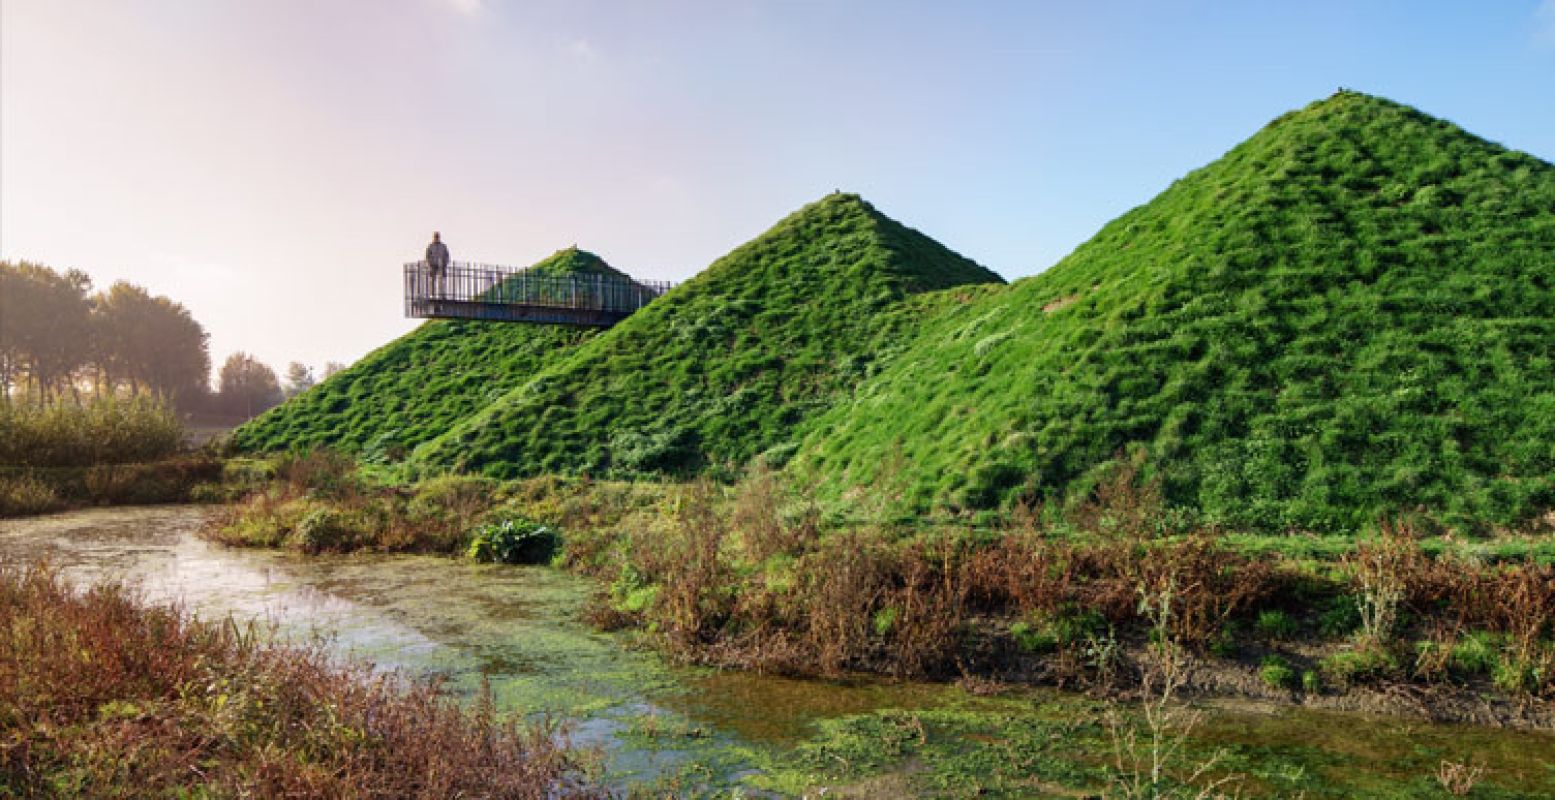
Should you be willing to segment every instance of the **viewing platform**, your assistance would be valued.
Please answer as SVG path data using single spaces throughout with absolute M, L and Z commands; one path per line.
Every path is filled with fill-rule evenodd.
M 404 264 L 405 316 L 413 318 L 440 318 L 602 327 L 615 325 L 673 287 L 669 282 L 634 280 L 626 276 L 595 273 L 559 276 L 535 274 L 530 270 L 452 261 L 441 276 L 435 276 L 426 260 Z

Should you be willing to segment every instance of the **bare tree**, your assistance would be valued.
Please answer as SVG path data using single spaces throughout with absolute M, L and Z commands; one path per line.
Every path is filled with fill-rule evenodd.
M 244 352 L 237 352 L 228 357 L 219 372 L 219 395 L 221 407 L 229 413 L 249 418 L 279 403 L 283 398 L 281 387 L 273 369 Z
M 285 376 L 285 394 L 287 398 L 295 397 L 315 385 L 317 381 L 311 368 L 297 361 L 293 361 L 288 365 Z

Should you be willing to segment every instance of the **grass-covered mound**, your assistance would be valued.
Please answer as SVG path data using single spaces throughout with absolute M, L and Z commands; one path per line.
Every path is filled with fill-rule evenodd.
M 461 321 L 430 321 L 306 392 L 235 430 L 232 443 L 244 451 L 268 451 L 327 446 L 374 461 L 395 461 L 421 443 L 449 430 L 456 423 L 529 379 L 546 364 L 597 334 L 597 330 L 564 326 Z M 529 268 L 528 273 L 550 277 L 573 275 L 621 275 L 592 253 L 569 247 Z
M 791 446 L 791 434 L 799 423 L 845 394 L 895 350 L 914 317 L 907 297 L 924 291 L 1000 280 L 997 276 L 917 232 L 888 219 L 855 195 L 833 194 L 798 211 L 761 236 L 729 253 L 693 279 L 565 357 L 414 454 L 413 461 L 432 467 L 456 467 L 507 477 L 545 472 L 607 474 L 686 474 L 728 463 L 742 463 L 766 450 Z
M 915 510 L 963 510 L 1076 497 L 1130 448 L 1159 477 L 1167 500 L 1208 522 L 1265 529 L 1338 529 L 1417 510 L 1448 522 L 1528 523 L 1555 503 L 1555 167 L 1393 102 L 1347 91 L 1280 118 L 1219 160 L 1181 179 L 1152 201 L 1120 217 L 1050 270 L 967 304 L 948 303 L 911 346 L 857 392 L 816 420 L 795 464 L 797 471 L 831 490 L 895 483 Z

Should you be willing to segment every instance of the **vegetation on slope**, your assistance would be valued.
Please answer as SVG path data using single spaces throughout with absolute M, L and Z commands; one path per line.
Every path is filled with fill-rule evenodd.
M 999 281 L 996 275 L 884 216 L 855 195 L 833 194 L 798 211 L 761 236 L 715 262 L 706 271 L 547 368 L 522 385 L 415 453 L 412 461 L 432 468 L 457 467 L 502 477 L 542 473 L 639 474 L 685 474 L 747 460 L 772 448 L 791 447 L 790 436 L 797 425 L 847 392 L 891 353 L 914 317 L 910 294 L 964 284 Z
M 570 327 L 459 321 L 431 321 L 371 354 L 349 368 L 233 432 L 233 444 L 242 451 L 268 451 L 329 446 L 370 461 L 397 461 L 417 445 L 449 430 L 459 420 L 474 413 L 527 380 L 553 360 L 596 335 L 596 330 Z M 617 273 L 594 254 L 569 247 L 529 268 L 535 274 L 551 277 Z
M 1017 501 L 1076 501 L 1131 449 L 1161 481 L 1169 503 L 1208 523 L 1266 529 L 1348 529 L 1393 513 L 1418 512 L 1450 524 L 1527 523 L 1555 505 L 1555 191 L 1555 168 L 1400 105 L 1348 91 L 1282 117 L 1218 161 L 1183 178 L 1149 203 L 1122 216 L 1049 271 L 963 305 L 951 302 L 879 376 L 815 421 L 795 463 L 797 471 L 834 494 L 842 487 L 896 483 L 908 494 L 910 510 L 991 508 Z

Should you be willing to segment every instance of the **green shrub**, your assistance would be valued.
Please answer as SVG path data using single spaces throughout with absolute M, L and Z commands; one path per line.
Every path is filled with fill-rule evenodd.
M 1346 594 L 1337 596 L 1328 601 L 1319 613 L 1318 626 L 1320 633 L 1326 638 L 1342 638 L 1350 635 L 1361 627 L 1361 617 L 1359 600 L 1354 596 Z
M 1299 626 L 1295 619 L 1285 612 L 1280 610 L 1264 610 L 1258 614 L 1255 626 L 1259 634 L 1270 639 L 1283 640 L 1294 638 L 1299 632 Z
M 559 549 L 561 544 L 561 536 L 554 527 L 521 519 L 507 519 L 482 525 L 472 532 L 467 556 L 477 561 L 513 564 L 547 564 Z
M 1240 638 L 1238 634 L 1241 626 L 1237 621 L 1233 620 L 1223 625 L 1208 642 L 1209 653 L 1222 658 L 1234 658 L 1240 650 Z
M 1460 638 L 1451 648 L 1450 663 L 1454 671 L 1462 675 L 1490 675 L 1497 666 L 1500 660 L 1502 640 L 1500 636 L 1488 631 L 1474 631 Z
M 1294 668 L 1284 659 L 1276 655 L 1270 655 L 1263 658 L 1259 672 L 1260 679 L 1265 685 L 1275 689 L 1294 689 L 1297 683 L 1298 675 Z
M 877 610 L 872 617 L 872 627 L 877 636 L 885 636 L 889 634 L 896 624 L 900 611 L 895 607 L 889 606 Z
M 1323 688 L 1322 680 L 1319 672 L 1311 669 L 1302 671 L 1301 678 L 1301 682 L 1302 690 L 1310 694 L 1320 693 Z
M 347 552 L 357 549 L 363 541 L 371 535 L 375 528 L 374 523 L 364 511 L 356 509 L 341 509 L 326 507 L 317 507 L 305 514 L 297 523 L 288 541 L 290 545 L 309 553 L 332 552 Z
M 1319 665 L 1323 678 L 1327 681 L 1346 688 L 1382 680 L 1397 672 L 1398 664 L 1393 655 L 1380 647 L 1367 647 L 1339 652 L 1323 658 Z
M 1097 609 L 1079 607 L 1073 604 L 1065 604 L 1056 613 L 1015 622 L 1010 626 L 1009 631 L 1019 647 L 1026 652 L 1040 653 L 1087 641 L 1104 633 L 1109 628 L 1106 620 Z
M 1058 643 L 1056 637 L 1046 628 L 1037 628 L 1025 621 L 1018 621 L 1010 625 L 1009 632 L 1019 648 L 1027 653 L 1044 653 L 1054 650 Z
M 1510 694 L 1532 693 L 1542 685 L 1549 677 L 1543 673 L 1539 665 L 1506 654 L 1503 658 L 1499 659 L 1492 671 L 1491 678 L 1496 687 Z

